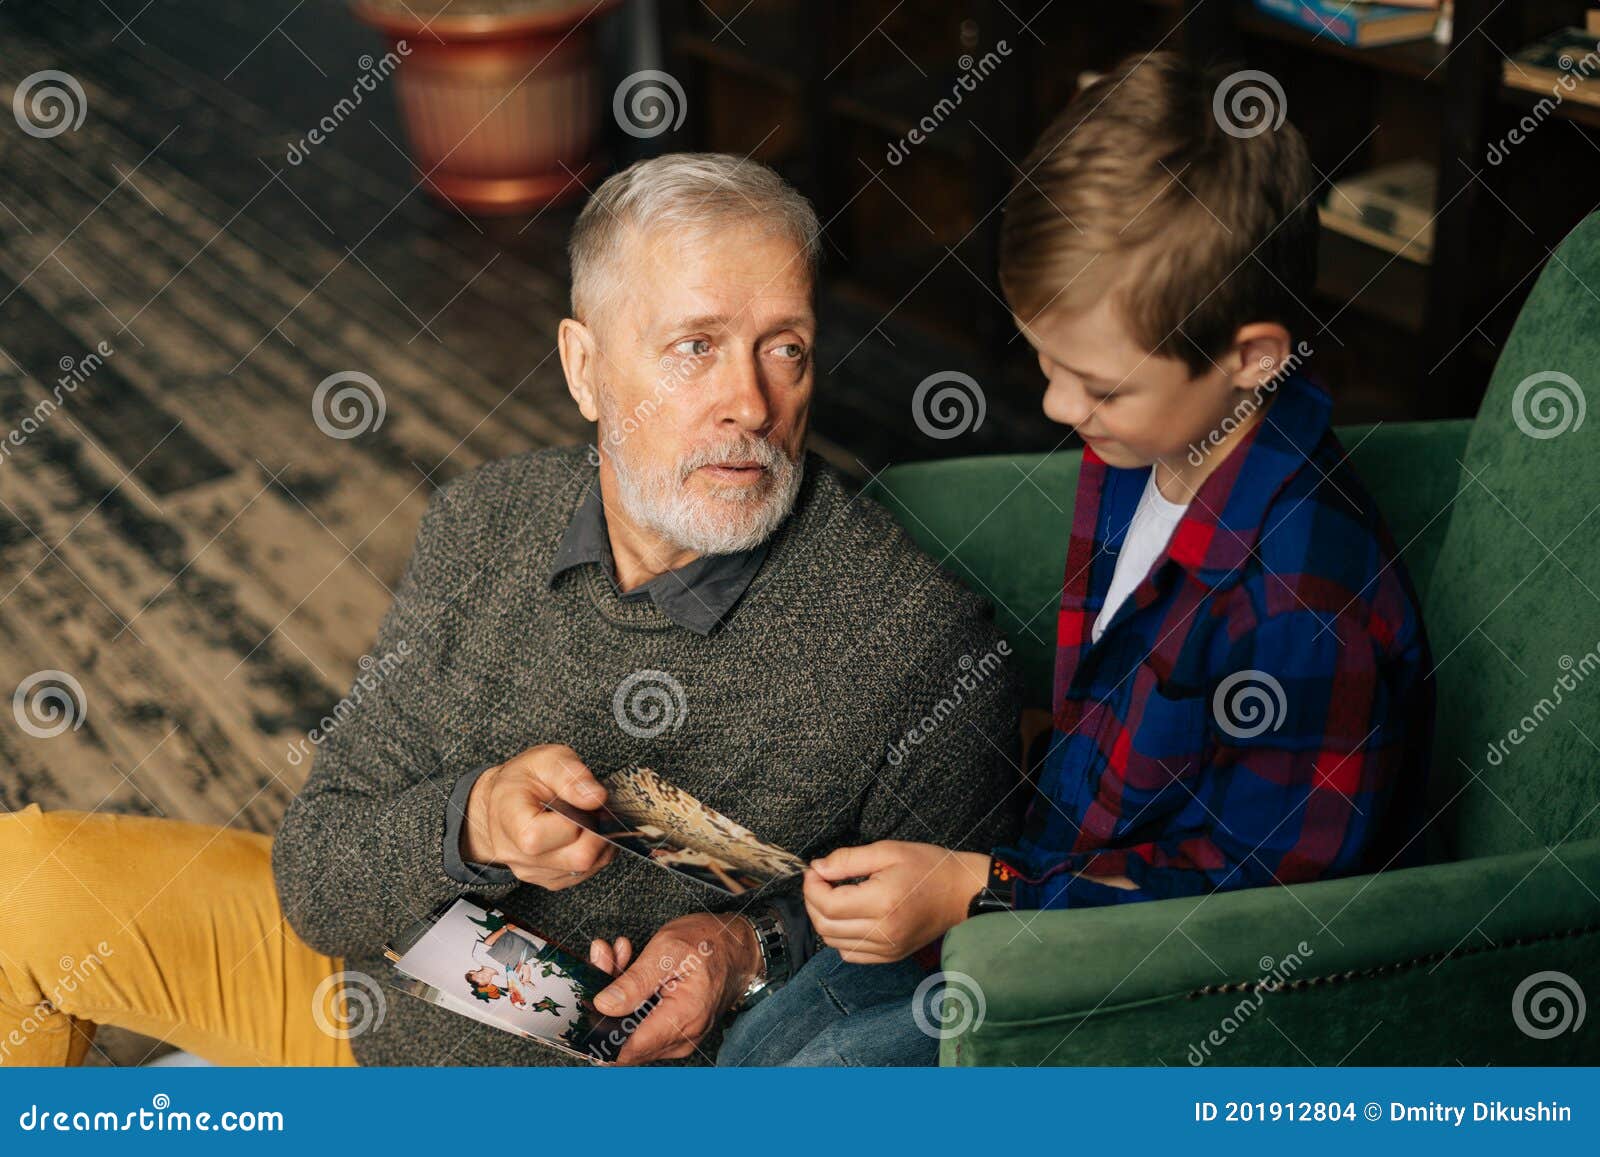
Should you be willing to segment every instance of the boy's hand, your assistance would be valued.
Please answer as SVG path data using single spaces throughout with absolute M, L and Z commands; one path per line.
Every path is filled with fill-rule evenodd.
M 965 919 L 972 897 L 986 885 L 990 858 L 984 853 L 954 852 L 934 845 L 897 841 L 881 841 L 868 845 L 839 849 L 810 865 L 805 872 L 803 890 L 809 916 L 817 933 L 849 963 L 888 963 L 905 958 Z M 838 882 L 866 876 L 859 884 Z

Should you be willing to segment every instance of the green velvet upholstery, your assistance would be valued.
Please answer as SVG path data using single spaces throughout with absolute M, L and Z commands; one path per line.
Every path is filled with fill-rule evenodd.
M 1459 797 L 1449 825 L 1459 856 L 1543 847 L 1558 841 L 1600 836 L 1600 452 L 1600 414 L 1578 423 L 1582 397 L 1600 404 L 1600 223 L 1597 215 L 1573 234 L 1546 265 L 1506 344 L 1466 446 L 1460 492 L 1438 560 L 1438 583 L 1425 608 L 1440 692 L 1439 743 L 1434 768 L 1444 798 Z M 1519 401 L 1518 388 L 1531 377 L 1554 371 L 1575 380 L 1579 394 L 1559 382 L 1533 382 Z M 1569 681 L 1556 704 L 1555 688 L 1562 675 Z M 1491 763 L 1491 746 L 1505 755 Z
M 944 969 L 982 996 L 983 1011 L 942 1044 L 944 1064 L 1551 1064 L 1600 1062 L 1600 1024 L 1554 1033 L 1541 1030 L 1586 997 L 1600 997 L 1600 435 L 1582 413 L 1600 380 L 1600 214 L 1573 231 L 1544 269 L 1504 350 L 1475 420 L 1340 429 L 1356 470 L 1385 514 L 1424 605 L 1439 689 L 1429 866 L 1377 875 L 1103 909 L 984 916 L 956 927 L 944 941 Z M 1018 652 L 1032 705 L 1048 702 L 1055 618 L 1080 455 L 1063 453 L 912 464 L 886 471 L 870 489 L 930 552 L 990 601 Z

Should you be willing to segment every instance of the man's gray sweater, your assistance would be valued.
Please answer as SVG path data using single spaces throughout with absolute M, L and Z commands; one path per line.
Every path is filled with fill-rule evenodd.
M 1017 678 L 985 605 L 920 551 L 880 505 L 849 493 L 840 474 L 811 454 L 794 512 L 777 531 L 758 575 L 722 624 L 704 637 L 674 624 L 651 602 L 623 602 L 598 564 L 579 566 L 546 585 L 552 557 L 595 470 L 583 446 L 530 453 L 487 464 L 437 491 L 423 517 L 413 554 L 344 719 L 323 738 L 307 783 L 288 811 L 273 848 L 273 869 L 287 921 L 307 944 L 383 985 L 392 972 L 383 944 L 440 903 L 462 895 L 500 906 L 517 922 L 585 957 L 591 938 L 628 935 L 640 949 L 661 924 L 686 913 L 745 909 L 762 901 L 749 895 L 730 898 L 623 854 L 590 880 L 556 893 L 525 884 L 466 884 L 445 874 L 443 851 L 448 796 L 460 774 L 548 742 L 570 745 L 595 774 L 642 764 L 772 843 L 809 859 L 840 847 L 893 838 L 984 851 L 1011 838 L 1017 816 Z M 388 988 L 383 1022 L 351 1039 L 361 1064 L 543 1065 L 564 1063 L 559 1053 Z M 633 676 L 632 692 L 663 686 L 667 718 L 618 713 L 617 690 Z M 716 1042 L 708 1040 L 695 1060 L 708 1061 Z

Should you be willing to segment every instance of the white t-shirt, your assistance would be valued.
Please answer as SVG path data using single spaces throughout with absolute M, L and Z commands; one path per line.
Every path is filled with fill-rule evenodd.
M 1091 642 L 1096 643 L 1122 603 L 1128 598 L 1147 574 L 1168 543 L 1188 504 L 1173 504 L 1159 493 L 1153 467 L 1121 547 L 1105 602 L 1092 627 Z

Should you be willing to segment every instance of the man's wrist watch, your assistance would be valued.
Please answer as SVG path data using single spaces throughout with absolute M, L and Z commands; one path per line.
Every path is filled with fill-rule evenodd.
M 787 941 L 783 921 L 770 909 L 762 909 L 753 914 L 740 914 L 739 918 L 747 922 L 753 931 L 761 958 L 761 966 L 757 974 L 735 1002 L 729 1011 L 742 1011 L 756 1004 L 789 979 Z
M 1008 911 L 1014 909 L 1014 888 L 1017 872 L 1008 864 L 991 854 L 988 878 L 984 887 L 973 896 L 968 908 L 968 918 L 989 912 Z

